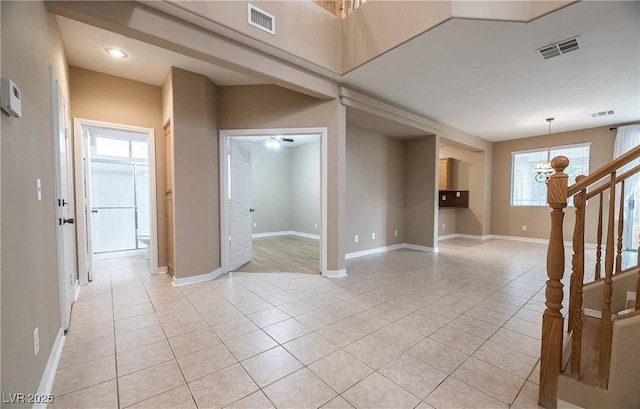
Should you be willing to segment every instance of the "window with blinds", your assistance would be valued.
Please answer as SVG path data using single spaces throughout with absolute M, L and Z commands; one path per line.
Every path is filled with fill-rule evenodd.
M 511 206 L 547 206 L 546 196 L 547 190 L 545 183 L 536 182 L 533 170 L 538 163 L 546 161 L 560 155 L 565 156 L 569 159 L 570 164 L 564 172 L 569 175 L 569 185 L 573 184 L 577 175 L 588 175 L 589 171 L 590 143 L 586 144 L 555 147 L 548 149 L 517 152 L 512 152 L 512 168 L 511 201 Z M 572 199 L 569 199 L 569 205 L 572 205 Z

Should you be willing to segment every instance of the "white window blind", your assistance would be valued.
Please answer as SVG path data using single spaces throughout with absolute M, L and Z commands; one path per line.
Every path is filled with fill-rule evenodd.
M 538 162 L 547 162 L 547 149 L 512 153 L 512 173 L 511 206 L 547 206 L 547 200 L 546 195 L 547 191 L 546 184 L 535 181 L 533 170 Z M 576 176 L 581 175 L 588 175 L 589 171 L 590 144 L 583 144 L 570 146 L 552 147 L 549 153 L 549 158 L 553 158 L 561 155 L 569 158 L 569 166 L 565 169 L 565 173 L 569 175 L 569 185 L 574 184 Z M 568 204 L 572 204 L 571 198 Z

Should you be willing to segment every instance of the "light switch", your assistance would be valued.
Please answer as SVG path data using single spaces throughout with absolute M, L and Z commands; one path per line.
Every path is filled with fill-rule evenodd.
M 42 199 L 42 186 L 41 179 L 36 179 L 36 197 L 38 201 L 41 201 Z

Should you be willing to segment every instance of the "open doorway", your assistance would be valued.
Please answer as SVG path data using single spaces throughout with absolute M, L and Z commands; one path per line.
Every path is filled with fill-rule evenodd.
M 83 284 L 93 279 L 94 261 L 119 258 L 130 258 L 143 265 L 147 271 L 157 273 L 157 236 L 155 181 L 155 151 L 153 130 L 147 129 L 76 119 L 76 178 L 78 209 L 78 260 L 80 268 L 80 279 Z
M 221 220 L 223 235 L 223 268 L 226 272 L 284 272 L 317 274 L 323 272 L 323 267 L 326 263 L 323 222 L 326 218 L 326 182 L 322 151 L 324 130 L 304 130 L 240 131 L 221 131 L 221 187 L 222 209 Z

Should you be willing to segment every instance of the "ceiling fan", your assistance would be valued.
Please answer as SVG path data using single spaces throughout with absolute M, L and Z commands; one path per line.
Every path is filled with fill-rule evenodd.
M 281 143 L 284 142 L 290 143 L 294 142 L 294 139 L 290 138 L 286 138 L 281 135 L 277 135 L 279 136 L 270 136 L 265 143 L 265 145 L 269 148 L 279 148 Z

